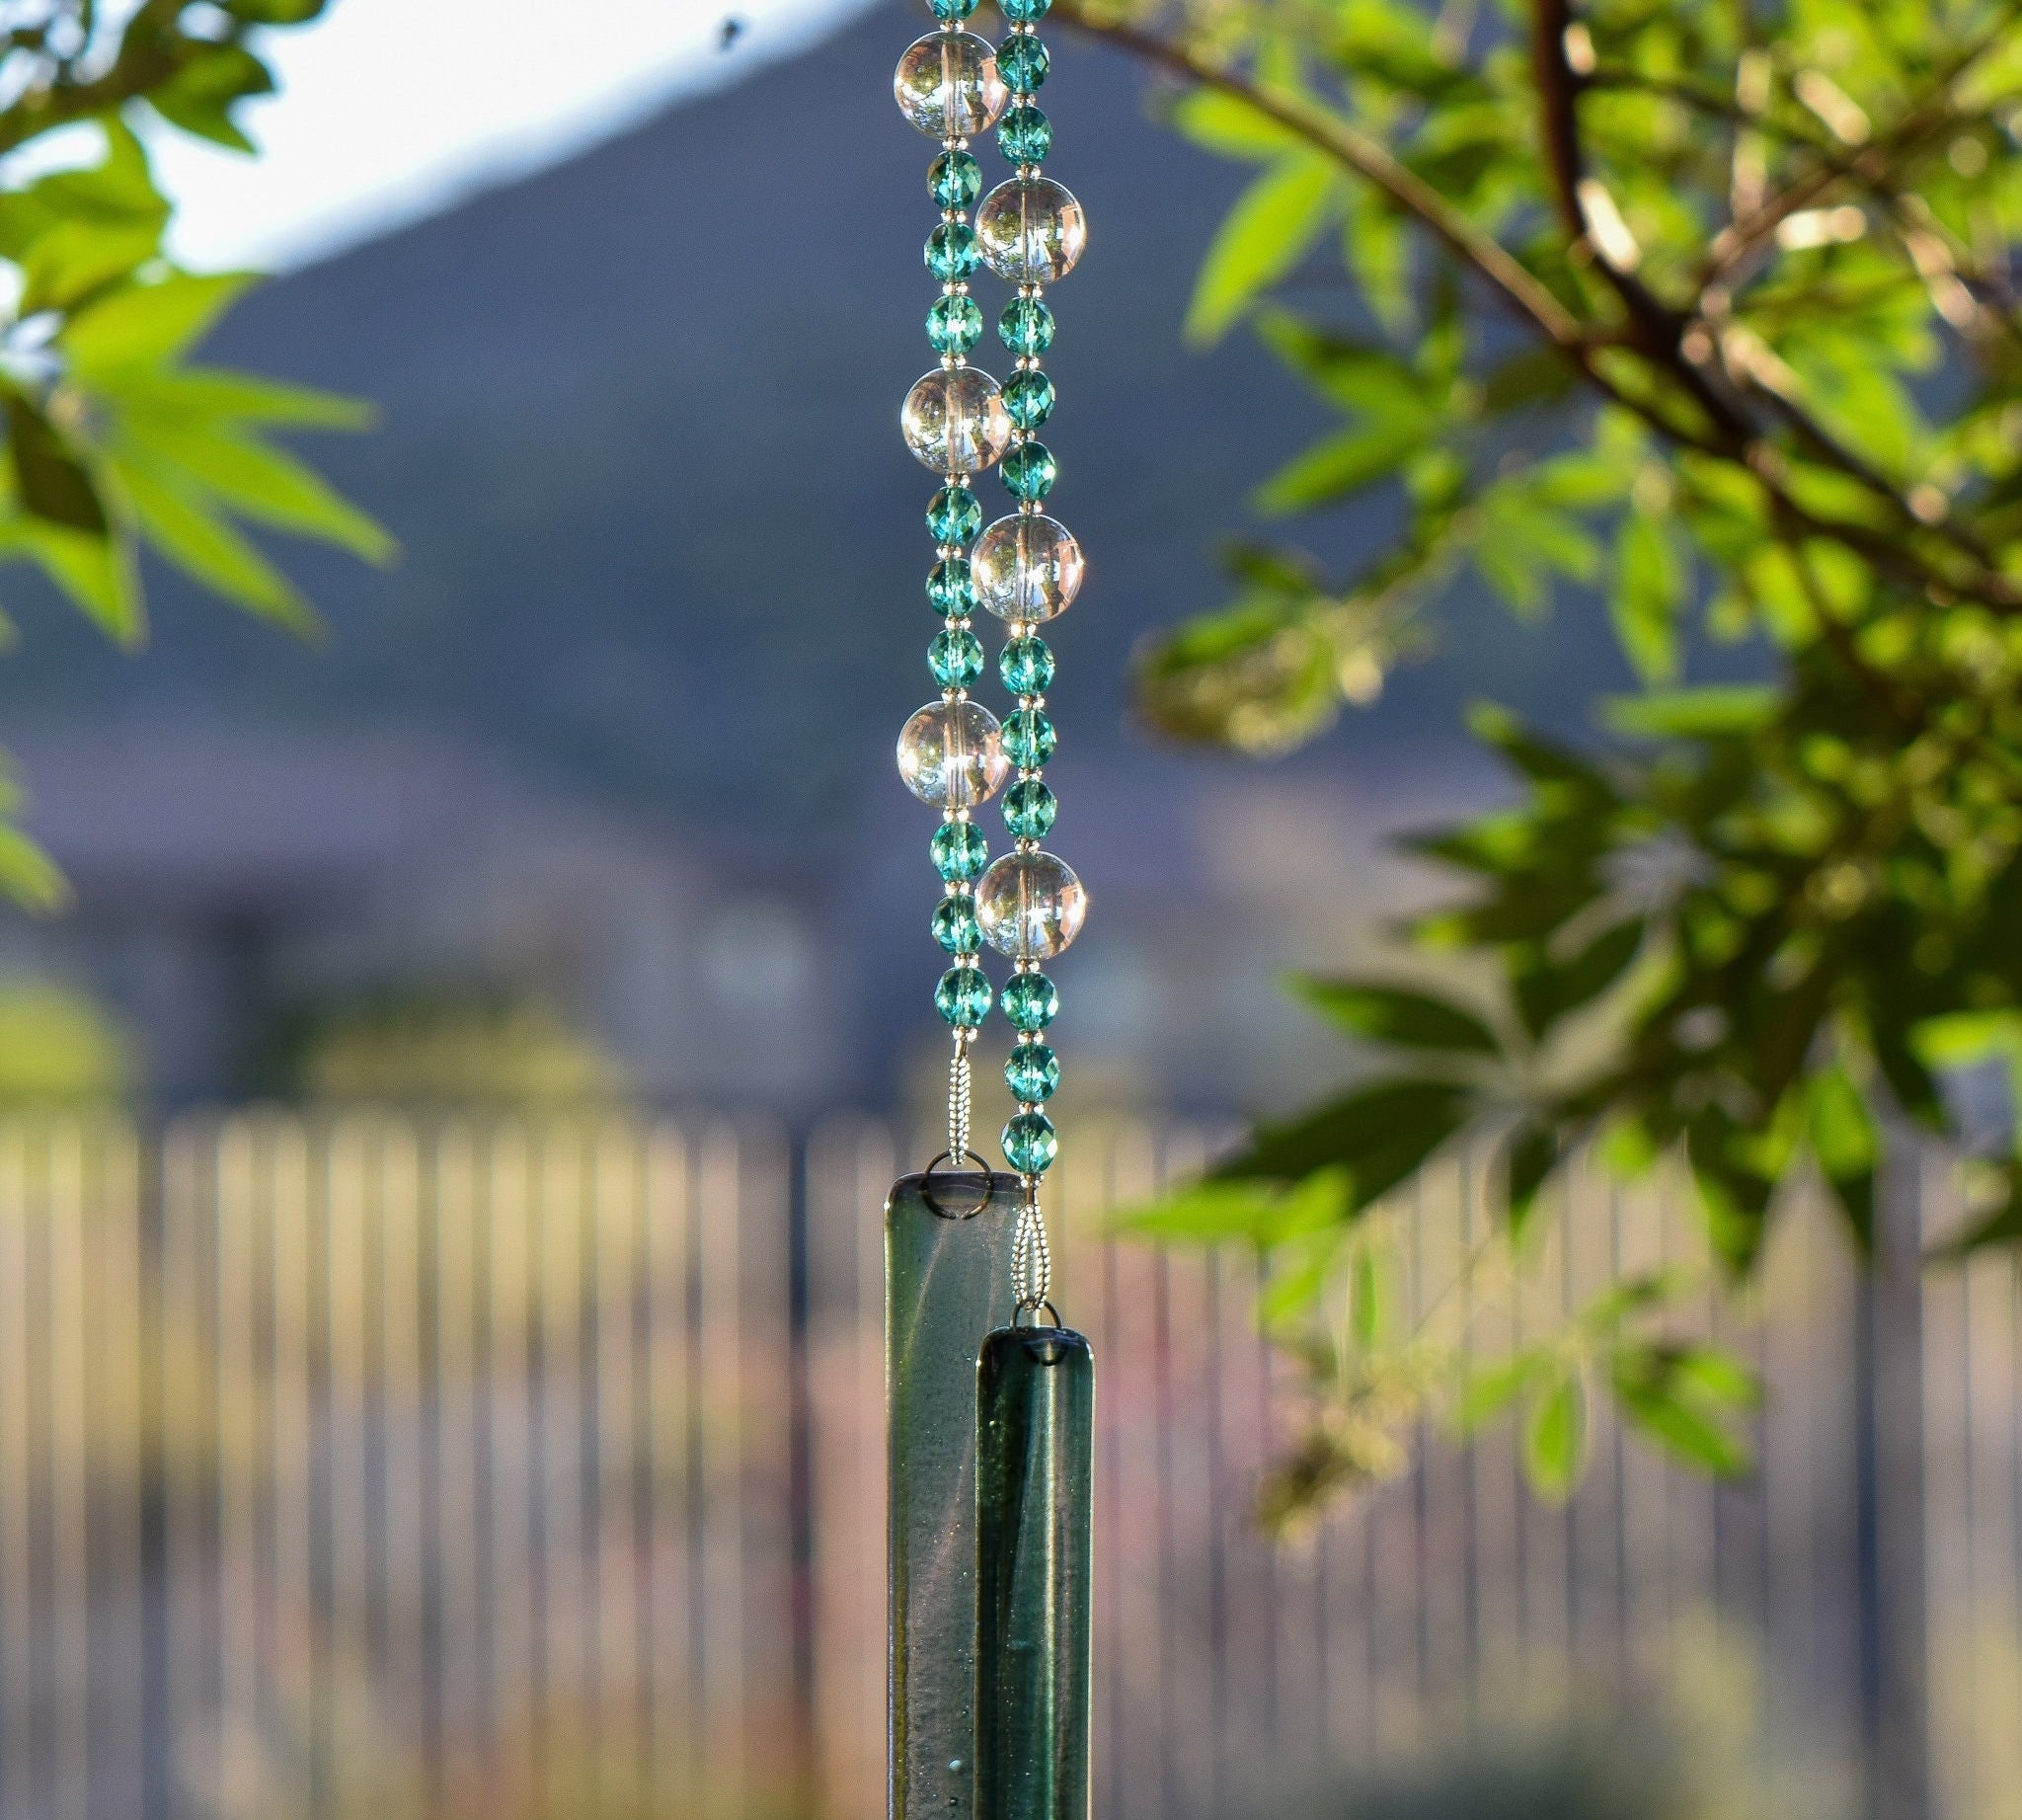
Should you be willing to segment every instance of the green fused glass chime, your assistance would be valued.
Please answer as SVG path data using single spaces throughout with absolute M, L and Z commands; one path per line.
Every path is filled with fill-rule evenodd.
M 906 49 L 894 88 L 907 120 L 942 146 L 927 174 L 940 218 L 925 242 L 925 264 L 940 287 L 925 320 L 937 363 L 910 388 L 900 414 L 906 445 L 940 479 L 925 517 L 935 547 L 925 593 L 941 623 L 927 654 L 939 694 L 906 721 L 896 754 L 906 787 L 943 817 L 930 850 L 943 887 L 930 929 L 948 959 L 934 1001 L 952 1032 L 947 1147 L 920 1173 L 898 1181 L 886 1208 L 890 1542 L 890 1814 L 893 1820 L 1088 1820 L 1093 1360 L 1085 1338 L 1059 1324 L 1040 1189 L 1058 1147 L 1048 1110 L 1060 1070 L 1047 1034 L 1059 1000 L 1044 966 L 1079 933 L 1088 899 L 1074 871 L 1043 846 L 1058 808 L 1043 773 L 1057 745 L 1046 700 L 1055 662 L 1039 629 L 1072 603 L 1084 575 L 1079 543 L 1045 508 L 1058 471 L 1041 433 L 1056 402 L 1043 359 L 1055 332 L 1045 288 L 1074 268 L 1087 238 L 1080 203 L 1042 170 L 1052 132 L 1035 98 L 1050 65 L 1037 26 L 1051 0 L 998 0 L 1008 28 L 999 46 L 964 28 L 978 0 L 931 0 L 940 27 Z M 970 1147 L 972 1053 L 996 994 L 979 962 L 984 943 L 1014 963 L 1000 1001 L 1015 1038 L 1003 1070 L 1018 1107 L 1001 1134 L 1007 1171 L 992 1170 Z M 985 326 L 969 281 L 984 266 L 1012 287 L 996 326 L 1014 367 L 1003 384 L 969 361 Z M 970 696 L 988 661 L 972 620 L 980 606 L 1005 624 L 997 672 L 1015 703 L 1002 720 Z M 1012 173 L 986 193 L 971 141 L 991 128 Z M 994 858 L 972 814 L 1001 792 L 1010 847 Z M 1013 507 L 986 525 L 972 485 L 996 465 Z

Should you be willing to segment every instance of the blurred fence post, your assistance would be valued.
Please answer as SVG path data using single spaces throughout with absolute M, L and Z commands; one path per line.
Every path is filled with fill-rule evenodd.
M 1898 1130 L 1884 1166 L 1877 1206 L 1874 1257 L 1857 1290 L 1856 1447 L 1861 1722 L 1867 1820 L 1929 1820 L 1930 1788 L 1923 1434 L 1922 1218 L 1922 1152 L 1914 1138 Z

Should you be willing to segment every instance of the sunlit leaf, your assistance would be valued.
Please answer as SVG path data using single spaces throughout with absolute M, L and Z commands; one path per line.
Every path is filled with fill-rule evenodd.
M 1294 269 L 1325 223 L 1333 200 L 1336 178 L 1334 166 L 1307 152 L 1286 157 L 1256 179 L 1221 223 L 1201 270 L 1186 320 L 1186 335 L 1197 345 L 1209 345 L 1220 338 L 1260 292 Z

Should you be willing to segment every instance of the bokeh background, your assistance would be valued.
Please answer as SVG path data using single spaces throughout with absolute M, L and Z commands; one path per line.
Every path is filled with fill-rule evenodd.
M 183 174 L 191 254 L 285 265 L 214 337 L 219 357 L 374 400 L 382 425 L 316 457 L 403 545 L 390 571 L 301 556 L 327 634 L 302 644 L 156 579 L 153 645 L 135 662 L 25 588 L 0 711 L 35 796 L 30 822 L 77 886 L 62 917 L 0 916 L 0 1813 L 56 1816 L 828 1816 L 881 1811 L 883 1648 L 876 1212 L 890 1176 L 918 1157 L 941 1064 L 924 816 L 892 775 L 892 739 L 922 694 L 921 481 L 891 421 L 921 359 L 923 154 L 888 98 L 912 16 L 894 7 L 609 8 L 603 63 L 544 62 L 535 9 L 462 10 L 471 117 L 415 139 L 430 97 L 355 80 L 394 10 L 354 0 L 294 47 L 265 182 L 193 162 Z M 1780 1236 L 1773 1327 L 1710 1299 L 1703 1319 L 1757 1360 L 1770 1386 L 1756 1474 L 1716 1491 L 1609 1431 L 1572 1506 L 1534 1504 L 1504 1446 L 1423 1437 L 1417 1465 L 1307 1535 L 1269 1544 L 1250 1521 L 1257 1474 L 1292 1431 L 1286 1388 L 1249 1331 L 1252 1263 L 1113 1244 L 1103 1215 L 1191 1165 L 1239 1115 L 1294 1103 L 1356 1060 L 1278 991 L 1284 968 L 1352 963 L 1423 879 L 1387 855 L 1386 834 L 1483 804 L 1497 786 L 1457 734 L 1461 704 L 1484 693 L 1563 727 L 1623 676 L 1591 601 L 1528 628 L 1463 591 L 1442 612 L 1438 649 L 1312 750 L 1269 766 L 1171 752 L 1132 731 L 1125 674 L 1136 639 L 1221 598 L 1216 547 L 1246 528 L 1246 493 L 1316 421 L 1314 404 L 1242 337 L 1198 356 L 1178 336 L 1195 266 L 1240 176 L 1166 134 L 1138 70 L 1066 41 L 1047 95 L 1095 241 L 1058 302 L 1060 505 L 1093 560 L 1083 599 L 1057 629 L 1060 844 L 1092 888 L 1090 929 L 1059 967 L 1069 1064 L 1062 1300 L 1104 1358 L 1097 1791 L 1105 1820 L 1240 1820 L 1283 1813 L 1983 1815 L 2022 1813 L 2022 1394 L 2014 1270 L 1994 1256 L 1908 1293 L 1864 1287 L 1824 1222 Z M 1487 1320 L 1520 1332 L 1652 1259 L 1694 1256 L 1682 1211 L 1582 1179 Z M 1395 1216 L 1417 1306 L 1452 1293 L 1480 1185 L 1464 1157 Z M 1313 533 L 1342 557 L 1370 529 L 1349 510 Z

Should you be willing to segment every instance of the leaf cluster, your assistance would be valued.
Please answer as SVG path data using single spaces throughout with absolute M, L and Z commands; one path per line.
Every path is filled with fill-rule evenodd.
M 1343 575 L 1289 546 L 1245 552 L 1234 605 L 1159 640 L 1139 659 L 1142 711 L 1171 736 L 1282 752 L 1373 692 L 1370 675 L 1469 579 L 1531 617 L 1563 587 L 1599 590 L 1641 694 L 1606 705 L 1594 742 L 1550 741 L 1496 708 L 1474 719 L 1516 785 L 1509 806 L 1413 843 L 1467 881 L 1463 895 L 1412 921 L 1425 977 L 1304 981 L 1298 990 L 1383 1062 L 1379 1071 L 1290 1121 L 1259 1128 L 1208 1187 L 1251 1211 L 1224 1223 L 1279 1254 L 1317 1242 L 1283 1228 L 1286 1209 L 1325 1205 L 1339 1233 L 1461 1143 L 1492 1145 L 1505 1230 L 1516 1234 L 1554 1174 L 1592 1149 L 1630 1173 L 1670 1158 L 1690 1172 L 1714 1254 L 1736 1275 L 1750 1270 L 1787 1185 L 1822 1181 L 1860 1247 L 1873 1240 L 1888 1143 L 1917 1129 L 1964 1144 L 1948 1074 L 2022 1055 L 2022 7 L 2013 0 L 1780 0 L 1739 7 L 1707 0 L 1506 0 L 1492 11 L 1404 0 L 1253 0 L 1130 16 L 1061 0 L 1062 10 L 1177 78 L 1173 127 L 1257 173 L 1208 247 L 1188 328 L 1204 344 L 1245 324 L 1336 413 L 1338 424 L 1261 484 L 1257 508 L 1285 521 L 1375 499 L 1395 535 Z M 1513 1361 L 1504 1407 L 1525 1405 L 1539 1479 L 1579 1458 L 1581 1385 L 1605 1382 L 1631 1421 L 1713 1467 L 1730 1461 L 1705 1430 L 1719 1395 L 1689 1356 L 1647 1350 L 1591 1367 Z M 2022 1237 L 2022 1158 L 2011 1125 L 1972 1158 L 1980 1210 L 1962 1244 Z M 1767 652 L 1773 680 L 1751 689 L 1691 684 L 1693 651 L 1744 639 Z M 1330 639 L 1340 625 L 1364 664 L 1350 689 Z
M 60 152 L 10 159 L 0 185 L 0 558 L 33 564 L 118 643 L 137 645 L 146 631 L 139 555 L 146 547 L 232 603 L 300 631 L 315 623 L 306 602 L 246 530 L 261 526 L 333 543 L 375 561 L 391 554 L 387 535 L 273 439 L 275 432 L 360 428 L 368 414 L 349 400 L 196 362 L 192 353 L 220 314 L 253 282 L 249 275 L 197 275 L 179 268 L 163 249 L 173 210 L 155 179 L 142 135 L 163 126 L 253 154 L 238 114 L 275 84 L 258 49 L 262 31 L 315 20 L 326 0 L 148 0 L 117 15 L 87 0 L 43 0 L 9 10 L 0 60 L 0 152 L 19 153 L 61 132 Z M 0 805 L 0 891 L 39 908 L 60 900 L 61 880 L 10 822 Z M 0 639 L 16 637 L 14 622 L 0 609 Z

